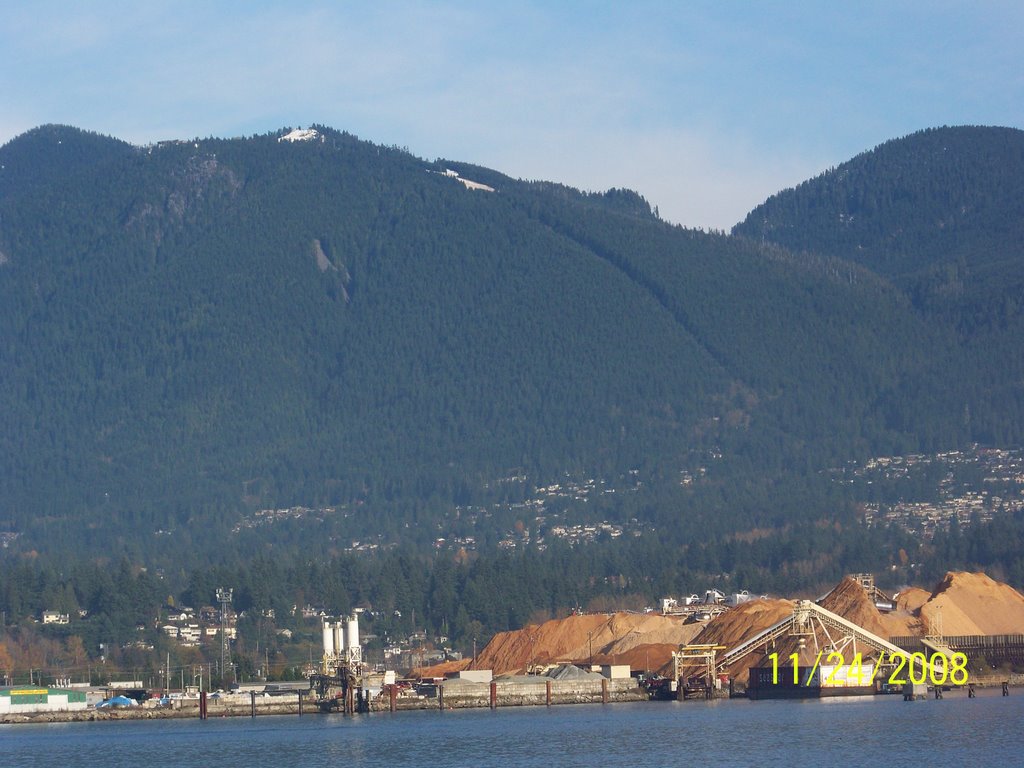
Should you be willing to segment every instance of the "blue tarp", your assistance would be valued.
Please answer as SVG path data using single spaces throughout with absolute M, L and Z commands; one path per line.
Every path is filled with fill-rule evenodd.
M 135 706 L 137 705 L 135 701 L 122 695 L 120 695 L 104 701 L 96 705 L 97 708 L 102 708 L 116 706 Z

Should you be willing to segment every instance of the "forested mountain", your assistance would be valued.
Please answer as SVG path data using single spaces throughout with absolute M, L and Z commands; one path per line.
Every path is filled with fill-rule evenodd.
M 733 231 L 737 234 L 782 245 L 792 250 L 832 254 L 863 265 L 894 281 L 922 311 L 954 321 L 965 332 L 1000 330 L 1020 322 L 1024 289 L 1024 197 L 1021 190 L 1024 171 L 1024 131 L 1008 128 L 960 127 L 926 130 L 898 140 L 890 141 L 790 190 L 779 193 L 751 212 Z
M 639 467 L 652 489 L 611 513 L 644 517 L 670 532 L 706 524 L 734 530 L 840 514 L 842 502 L 818 492 L 820 470 L 851 457 L 980 443 L 1019 443 L 1024 425 L 1018 307 L 1011 302 L 1021 256 L 1021 133 L 978 128 L 927 132 L 889 145 L 766 203 L 730 236 L 683 229 L 660 221 L 635 192 L 584 193 L 552 183 L 516 181 L 488 169 L 420 158 L 321 126 L 300 141 L 286 131 L 242 139 L 197 139 L 139 147 L 71 128 L 45 125 L 0 148 L 0 529 L 17 532 L 17 551 L 125 554 L 137 562 L 223 553 L 228 530 L 248 511 L 277 505 L 343 506 L 361 529 L 429 543 L 433 523 L 457 504 L 491 499 L 495 482 L 513 472 L 539 484 L 570 472 L 606 478 Z M 679 472 L 708 454 L 717 458 L 705 485 L 681 497 Z M 952 269 L 963 288 L 947 303 L 935 280 Z M 979 298 L 995 280 L 1005 303 L 987 315 Z M 924 172 L 940 145 L 951 159 L 940 176 Z M 983 332 L 999 355 L 975 344 Z M 868 209 L 887 211 L 885 222 L 871 220 Z
M 735 234 L 798 251 L 835 256 L 864 266 L 890 280 L 928 324 L 956 335 L 945 343 L 963 350 L 962 361 L 945 380 L 948 401 L 942 407 L 928 395 L 904 427 L 927 420 L 926 411 L 936 407 L 959 408 L 966 428 L 984 443 L 1021 442 L 1017 426 L 1024 411 L 1024 357 L 1021 353 L 1024 319 L 1024 130 L 994 127 L 947 127 L 927 130 L 886 143 L 794 188 L 773 196 L 733 229 Z M 984 426 L 978 424 L 977 402 L 993 404 Z M 964 378 L 963 369 L 974 373 Z

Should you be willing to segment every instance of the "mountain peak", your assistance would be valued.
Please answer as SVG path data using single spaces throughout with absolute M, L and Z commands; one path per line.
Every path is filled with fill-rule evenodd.
M 46 124 L 30 130 L 18 136 L 0 148 L 0 199 L 15 189 L 49 184 L 89 167 L 131 154 L 135 149 L 126 142 L 96 133 L 64 125 Z

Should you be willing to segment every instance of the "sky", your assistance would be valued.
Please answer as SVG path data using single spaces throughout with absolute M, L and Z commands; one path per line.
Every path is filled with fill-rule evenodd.
M 195 2 L 0 0 L 0 145 L 42 123 L 68 124 L 140 144 L 176 138 L 245 136 L 320 123 L 380 144 L 402 146 L 423 159 L 445 158 L 487 166 L 516 178 L 552 180 L 593 192 L 621 186 L 636 189 L 670 222 L 707 229 L 728 229 L 764 199 L 884 142 L 931 126 L 968 124 L 1024 127 L 1024 2 L 860 1 L 851 3 L 758 1 L 580 2 L 573 0 L 378 2 Z

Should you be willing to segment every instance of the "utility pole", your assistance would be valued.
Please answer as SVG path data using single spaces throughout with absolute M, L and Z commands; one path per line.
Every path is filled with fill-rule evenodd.
M 232 600 L 233 589 L 229 588 L 217 588 L 216 593 L 217 599 L 220 605 L 220 613 L 221 625 L 220 629 L 221 639 L 221 657 L 220 662 L 221 686 L 224 686 L 225 678 L 230 660 L 230 642 L 227 631 L 228 627 L 228 607 Z

